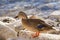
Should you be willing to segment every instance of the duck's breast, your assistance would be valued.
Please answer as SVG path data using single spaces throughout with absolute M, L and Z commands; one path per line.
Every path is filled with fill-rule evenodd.
M 23 19 L 22 22 L 23 27 L 31 31 L 35 31 L 33 32 L 40 31 L 34 26 L 36 26 L 36 22 L 35 24 L 34 22 L 29 20 L 28 22 L 26 19 Z

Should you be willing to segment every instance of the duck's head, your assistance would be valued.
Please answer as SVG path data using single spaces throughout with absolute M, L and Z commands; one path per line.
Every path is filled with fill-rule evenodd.
M 27 15 L 23 12 L 21 10 L 15 18 L 26 19 L 27 19 Z

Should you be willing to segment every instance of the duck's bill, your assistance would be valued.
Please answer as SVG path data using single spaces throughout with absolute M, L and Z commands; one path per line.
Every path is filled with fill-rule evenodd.
M 18 16 L 13 17 L 16 18 L 18 18 Z

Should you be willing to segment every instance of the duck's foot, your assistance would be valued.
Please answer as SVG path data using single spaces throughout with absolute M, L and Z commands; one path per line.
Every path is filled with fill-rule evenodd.
M 33 36 L 31 37 L 35 38 L 39 36 L 40 32 L 37 32 L 31 35 Z

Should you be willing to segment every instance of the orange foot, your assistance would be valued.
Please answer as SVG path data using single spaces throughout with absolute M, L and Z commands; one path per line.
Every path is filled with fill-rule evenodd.
M 40 32 L 36 32 L 35 34 L 32 34 L 32 37 L 35 38 L 39 36 Z

